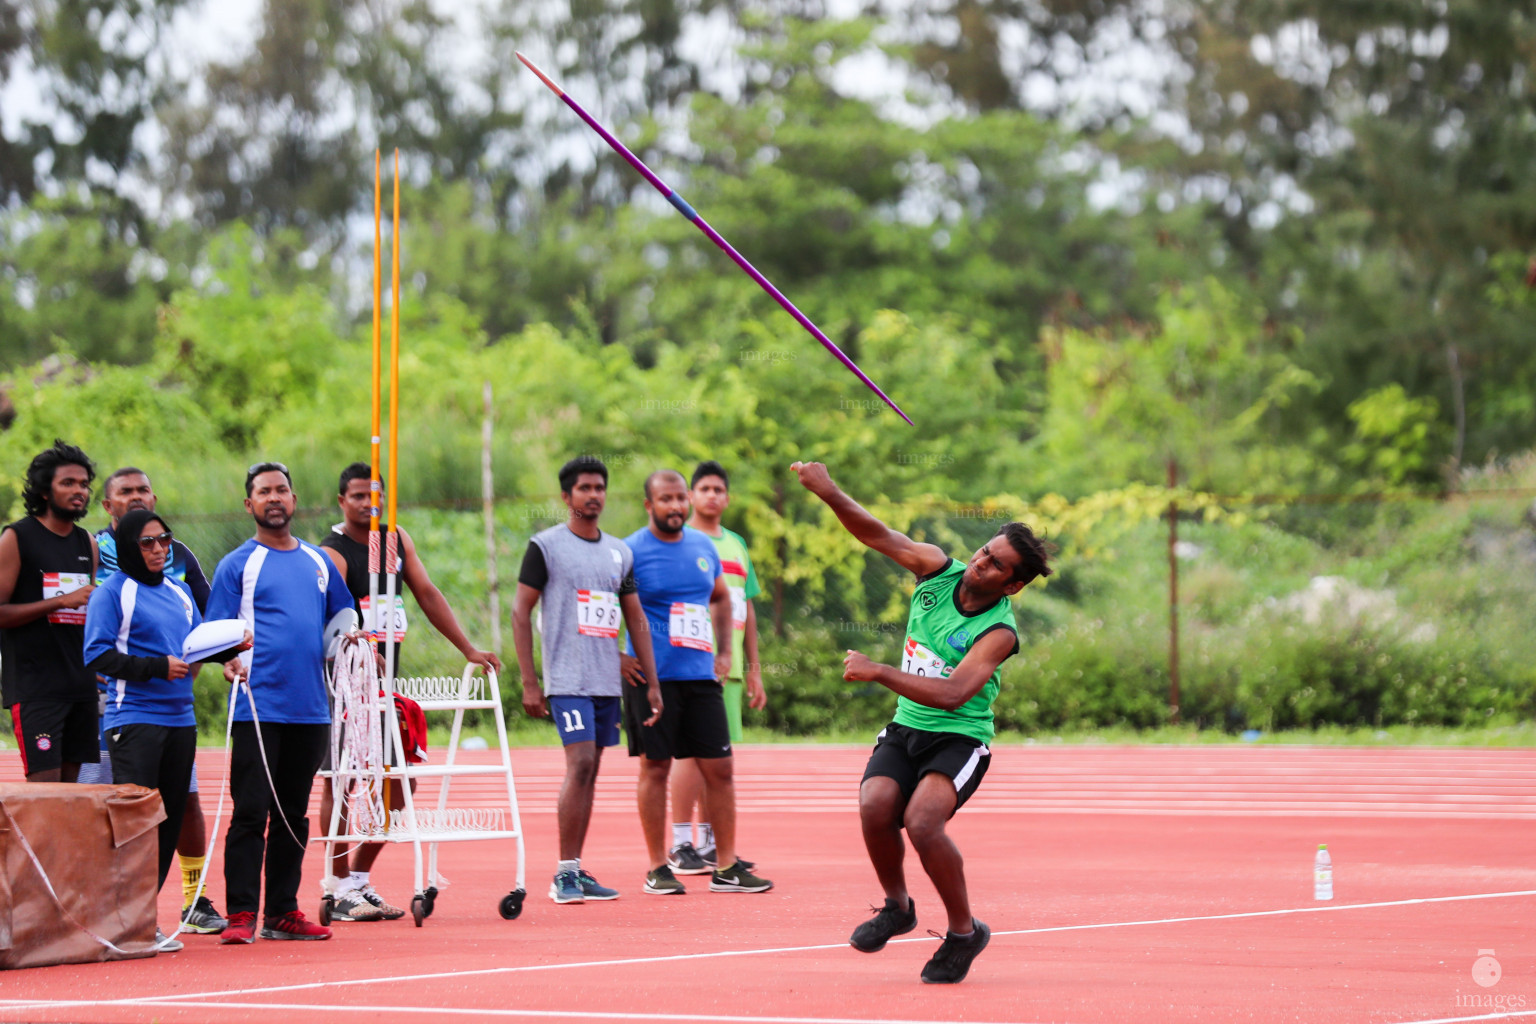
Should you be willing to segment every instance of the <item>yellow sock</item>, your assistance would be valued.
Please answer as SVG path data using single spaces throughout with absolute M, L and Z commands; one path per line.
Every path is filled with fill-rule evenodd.
M 183 908 L 189 907 L 193 902 L 206 858 L 201 856 L 197 857 L 191 857 L 178 853 L 183 881 Z

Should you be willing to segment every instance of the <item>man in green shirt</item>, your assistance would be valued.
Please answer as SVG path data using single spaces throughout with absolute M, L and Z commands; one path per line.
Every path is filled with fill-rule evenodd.
M 886 897 L 884 906 L 853 932 L 849 943 L 863 952 L 878 952 L 891 937 L 914 930 L 918 918 L 904 878 L 903 826 L 946 908 L 949 929 L 940 947 L 922 970 L 924 983 L 959 983 L 990 938 L 990 929 L 971 914 L 960 852 L 946 832 L 946 822 L 977 789 L 991 759 L 987 743 L 994 736 L 992 705 L 999 687 L 1000 665 L 1019 649 L 1010 598 L 1035 578 L 1051 575 L 1046 548 L 1023 523 L 1009 523 L 965 562 L 953 559 L 935 545 L 917 542 L 883 524 L 837 487 L 823 464 L 795 462 L 792 467 L 803 485 L 829 506 L 852 536 L 915 574 L 917 582 L 910 609 L 901 669 L 878 664 L 854 650 L 846 654 L 844 680 L 877 682 L 898 695 L 896 717 L 878 736 L 860 787 L 861 824 L 867 850 Z
M 731 743 L 741 742 L 743 690 L 749 707 L 760 710 L 767 705 L 758 656 L 756 616 L 752 601 L 761 590 L 743 537 L 723 527 L 720 520 L 730 502 L 728 473 L 718 461 L 701 461 L 692 474 L 689 494 L 692 512 L 686 525 L 707 534 L 715 544 L 732 602 L 732 676 L 722 682 Z M 676 759 L 671 778 L 673 836 L 667 860 L 676 874 L 702 874 L 717 867 L 717 857 L 701 773 L 693 759 Z M 694 807 L 699 808 L 698 841 L 694 841 Z M 749 870 L 754 863 L 744 862 Z

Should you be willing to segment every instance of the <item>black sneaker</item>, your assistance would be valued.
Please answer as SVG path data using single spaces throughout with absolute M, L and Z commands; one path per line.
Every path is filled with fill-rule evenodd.
M 685 875 L 703 874 L 713 870 L 705 864 L 692 842 L 686 842 L 672 848 L 667 857 L 667 864 L 675 874 Z
M 883 907 L 875 911 L 875 916 L 859 925 L 852 934 L 849 941 L 854 948 L 867 953 L 876 952 L 883 948 L 891 938 L 911 931 L 916 927 L 915 901 L 909 897 L 907 908 L 900 908 L 890 899 L 886 900 Z
M 773 888 L 773 883 L 769 880 L 752 875 L 739 860 L 735 864 L 723 870 L 714 870 L 711 876 L 710 892 L 737 892 L 754 893 L 765 892 Z
M 643 888 L 643 893 L 658 895 L 678 895 L 685 894 L 686 890 L 683 884 L 676 879 L 670 867 L 664 864 L 654 869 L 648 873 Z
M 718 867 L 717 849 L 713 845 L 705 849 L 698 850 L 698 855 L 706 866 L 712 870 Z M 749 872 L 756 867 L 756 863 L 741 857 L 738 853 L 737 862 Z
M 946 934 L 938 950 L 926 964 L 921 974 L 923 983 L 949 984 L 961 982 L 967 975 L 973 960 L 989 943 L 991 931 L 982 921 L 973 918 L 973 932 L 969 936 L 957 937 L 951 932 Z

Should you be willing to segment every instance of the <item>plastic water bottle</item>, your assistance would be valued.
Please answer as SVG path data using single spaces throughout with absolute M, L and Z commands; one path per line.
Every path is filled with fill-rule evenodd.
M 1333 876 L 1331 858 L 1326 844 L 1319 844 L 1314 863 L 1314 899 L 1320 901 L 1334 899 L 1333 884 Z

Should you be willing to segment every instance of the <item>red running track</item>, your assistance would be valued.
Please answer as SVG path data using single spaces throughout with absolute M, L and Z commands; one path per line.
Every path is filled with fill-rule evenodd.
M 700 880 L 682 898 L 641 895 L 644 851 L 633 807 L 634 764 L 609 752 L 583 865 L 625 893 L 617 902 L 557 907 L 545 897 L 554 862 L 554 802 L 563 765 L 558 747 L 519 749 L 513 757 L 528 848 L 528 903 L 519 920 L 504 922 L 494 908 L 515 877 L 514 845 L 507 841 L 444 845 L 443 872 L 452 880 L 423 929 L 401 922 L 338 925 L 334 941 L 223 947 L 212 937 L 186 936 L 186 951 L 152 960 L 0 973 L 0 1021 L 442 1021 L 467 1019 L 688 1021 L 991 1021 L 1120 1024 L 1127 1021 L 1414 1022 L 1536 1017 L 1536 753 L 1524 750 L 1237 747 L 1000 747 L 980 792 L 955 820 L 976 910 L 995 935 L 962 986 L 928 987 L 917 979 L 944 919 L 933 891 L 910 858 L 920 929 L 872 956 L 849 949 L 845 938 L 879 898 L 859 837 L 855 798 L 864 748 L 765 746 L 738 749 L 741 847 L 777 885 L 768 895 L 711 894 Z M 374 877 L 386 897 L 409 900 L 410 850 L 386 850 Z M 1332 849 L 1338 899 L 1325 905 L 1311 901 L 1311 857 L 1319 841 Z M 455 805 L 495 806 L 496 785 L 481 778 L 455 782 Z M 211 814 L 224 763 L 220 750 L 200 755 L 205 806 Z M 1486 988 L 1471 973 L 1480 950 L 1493 950 L 1503 977 Z M 320 857 L 315 849 L 306 865 L 305 910 L 317 904 Z M 0 778 L 16 777 L 15 752 L 0 755 Z M 179 902 L 167 886 L 161 920 L 169 923 Z M 211 893 L 222 908 L 222 880 L 214 874 Z

